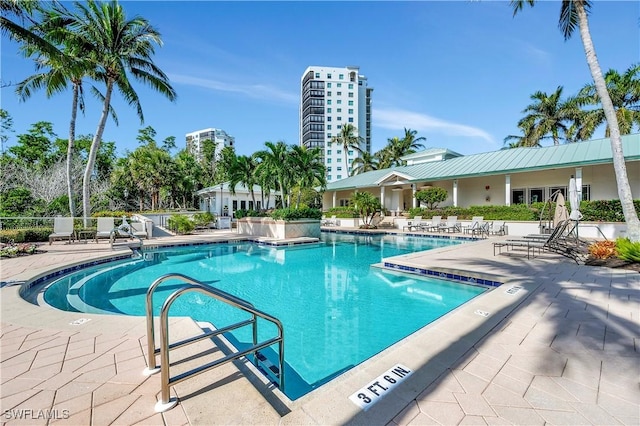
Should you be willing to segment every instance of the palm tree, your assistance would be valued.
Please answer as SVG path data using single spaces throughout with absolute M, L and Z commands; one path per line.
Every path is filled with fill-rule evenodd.
M 527 114 L 518 123 L 518 127 L 526 131 L 525 136 L 527 146 L 534 146 L 539 145 L 540 141 L 544 139 L 551 138 L 556 146 L 560 144 L 560 134 L 563 133 L 565 140 L 569 129 L 568 123 L 574 115 L 572 108 L 573 104 L 564 102 L 561 97 L 563 88 L 559 85 L 555 92 L 550 95 L 541 91 L 534 92 L 530 97 L 534 102 L 527 106 L 522 112 Z
M 425 148 L 423 144 L 419 143 L 421 141 L 426 141 L 426 137 L 416 137 L 418 131 L 404 128 L 405 135 L 402 140 L 403 142 L 402 146 L 404 151 L 403 156 L 406 155 L 412 154 L 420 150 Z
M 268 174 L 274 176 L 277 188 L 280 192 L 282 199 L 283 207 L 287 207 L 287 200 L 289 192 L 289 184 L 290 176 L 288 168 L 287 170 L 289 148 L 282 140 L 275 143 L 268 141 L 264 143 L 267 149 L 259 151 L 254 154 L 260 162 L 258 173 L 262 175 Z
M 640 221 L 634 206 L 632 193 L 627 174 L 618 121 L 612 101 L 596 55 L 588 24 L 588 13 L 592 3 L 588 0 L 566 0 L 562 2 L 559 26 L 564 36 L 565 40 L 569 39 L 578 25 L 586 56 L 587 63 L 594 81 L 596 92 L 601 102 L 608 125 L 615 173 L 617 182 L 618 192 L 627 226 L 627 236 L 633 242 L 640 242 Z M 511 5 L 516 15 L 527 4 L 533 7 L 535 0 L 511 0 Z
M 60 45 L 60 50 L 56 49 L 55 54 L 51 54 L 49 50 L 43 50 L 40 45 L 25 43 L 21 49 L 26 58 L 35 56 L 36 70 L 47 70 L 28 77 L 16 86 L 16 92 L 22 101 L 28 100 L 35 90 L 45 89 L 46 96 L 50 97 L 59 92 L 66 90 L 69 83 L 72 87 L 72 103 L 66 161 L 67 191 L 70 215 L 75 217 L 75 212 L 72 168 L 75 145 L 75 135 L 76 121 L 78 109 L 84 113 L 84 96 L 82 82 L 83 78 L 91 73 L 94 64 L 87 60 L 82 45 L 75 43 L 71 34 L 65 33 L 62 15 L 58 12 L 62 9 L 54 7 L 45 14 L 45 18 L 42 23 L 31 28 L 34 33 L 42 33 L 42 39 L 54 45 Z
M 160 34 L 144 19 L 138 16 L 128 21 L 122 6 L 116 1 L 98 4 L 93 0 L 88 0 L 86 4 L 76 2 L 77 13 L 67 15 L 69 29 L 74 32 L 74 37 L 89 51 L 88 58 L 95 63 L 94 78 L 104 83 L 106 88 L 103 99 L 103 107 L 95 135 L 93 139 L 83 179 L 83 205 L 85 217 L 90 214 L 90 201 L 89 186 L 97 154 L 105 127 L 108 113 L 111 109 L 111 99 L 114 88 L 118 89 L 129 105 L 135 107 L 142 124 L 144 118 L 139 98 L 131 83 L 130 76 L 146 84 L 172 101 L 176 99 L 176 94 L 167 77 L 152 61 L 152 55 L 155 51 L 154 44 L 162 45 Z
M 360 156 L 354 159 L 353 164 L 352 175 L 359 174 L 379 169 L 379 161 L 377 157 L 366 151 L 362 151 Z
M 348 159 L 347 154 L 350 149 L 360 151 L 360 145 L 364 140 L 363 138 L 357 135 L 358 131 L 356 127 L 349 123 L 342 126 L 340 133 L 332 138 L 331 142 L 336 143 L 341 146 L 344 152 L 345 165 L 348 176 L 349 175 L 351 166 L 348 163 Z
M 326 188 L 326 170 L 323 164 L 321 152 L 319 148 L 308 149 L 304 146 L 293 146 L 289 160 L 289 164 L 291 168 L 294 180 L 298 187 L 298 195 L 296 203 L 296 209 L 300 204 L 301 195 L 304 188 L 312 188 L 317 185 L 322 188 Z
M 634 127 L 640 127 L 640 64 L 631 65 L 621 76 L 618 71 L 611 69 L 603 76 L 615 110 L 619 125 L 621 134 L 628 134 L 632 133 Z M 580 91 L 579 96 L 583 98 L 585 103 L 591 105 L 599 105 L 600 101 L 594 84 L 588 84 Z M 593 117 L 593 130 L 606 121 L 603 108 L 598 108 L 587 112 Z M 608 137 L 610 133 L 608 125 L 604 133 Z M 593 132 L 586 137 L 586 140 L 592 136 Z
M 256 204 L 255 200 L 254 187 L 258 182 L 256 170 L 258 165 L 256 157 L 242 155 L 235 158 L 235 160 L 228 171 L 229 175 L 229 187 L 231 194 L 235 194 L 235 187 L 237 184 L 241 184 L 249 190 L 255 209 Z

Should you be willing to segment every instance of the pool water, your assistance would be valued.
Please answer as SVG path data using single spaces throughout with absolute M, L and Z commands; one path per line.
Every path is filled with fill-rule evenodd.
M 257 308 L 280 319 L 284 326 L 286 382 L 284 391 L 290 399 L 295 399 L 360 363 L 483 292 L 486 288 L 388 271 L 369 266 L 387 257 L 459 243 L 451 240 L 389 235 L 371 236 L 324 233 L 319 244 L 281 248 L 265 247 L 252 243 L 230 243 L 172 248 L 146 252 L 143 259 L 120 261 L 82 270 L 63 277 L 48 286 L 44 296 L 47 303 L 64 310 L 99 313 L 145 315 L 145 296 L 147 288 L 156 278 L 169 273 L 180 273 L 249 301 Z M 199 293 L 189 293 L 176 300 L 170 311 L 170 315 L 184 315 L 221 327 L 247 318 L 246 314 Z M 158 314 L 163 301 L 182 284 L 170 279 L 157 289 L 154 298 L 154 314 Z M 226 336 L 240 348 L 249 346 L 252 342 L 250 326 Z M 276 335 L 275 326 L 259 320 L 260 339 L 264 340 Z M 263 353 L 277 366 L 276 345 Z

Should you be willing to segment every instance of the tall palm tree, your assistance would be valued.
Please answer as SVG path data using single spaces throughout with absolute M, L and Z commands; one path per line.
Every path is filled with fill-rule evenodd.
M 252 156 L 241 155 L 236 157 L 228 172 L 229 174 L 229 189 L 231 193 L 235 195 L 235 187 L 237 184 L 241 184 L 249 190 L 254 207 L 255 208 L 256 204 L 255 200 L 254 187 L 258 182 L 257 174 L 256 170 L 258 165 L 256 158 Z
M 349 150 L 353 149 L 354 150 L 360 151 L 360 146 L 364 139 L 357 135 L 358 130 L 354 125 L 347 123 L 342 126 L 340 133 L 332 138 L 331 142 L 337 144 L 342 147 L 344 153 L 345 165 L 348 176 L 350 173 L 351 166 L 348 162 L 348 158 L 347 155 Z
M 379 169 L 379 161 L 377 157 L 366 151 L 362 151 L 360 156 L 354 159 L 353 164 L 352 175 L 359 174 Z
M 299 189 L 295 208 L 299 208 L 301 196 L 303 188 L 312 188 L 315 186 L 326 187 L 326 170 L 322 160 L 322 154 L 319 148 L 315 148 L 309 149 L 305 146 L 293 146 L 289 159 L 289 164 L 291 168 L 294 180 Z
M 128 104 L 134 106 L 142 124 L 144 118 L 139 98 L 131 83 L 130 76 L 149 86 L 172 101 L 176 99 L 176 94 L 164 72 L 155 65 L 152 59 L 156 44 L 162 46 L 162 41 L 159 33 L 146 19 L 139 17 L 127 20 L 125 12 L 121 5 L 115 0 L 107 3 L 97 3 L 93 0 L 89 0 L 85 3 L 76 3 L 78 13 L 68 13 L 69 27 L 74 33 L 78 41 L 87 47 L 89 59 L 95 63 L 94 78 L 106 85 L 102 110 L 97 129 L 93 139 L 83 179 L 83 205 L 85 217 L 90 214 L 90 201 L 89 186 L 97 154 L 105 127 L 108 114 L 111 108 L 111 99 L 114 88 L 118 89 Z
M 75 137 L 76 121 L 78 109 L 84 113 L 83 78 L 90 74 L 94 67 L 92 62 L 87 59 L 82 45 L 74 42 L 72 34 L 65 32 L 64 27 L 63 13 L 67 11 L 56 5 L 50 10 L 45 12 L 43 21 L 30 29 L 35 33 L 41 34 L 44 41 L 60 47 L 52 55 L 50 50 L 40 48 L 41 44 L 26 43 L 20 48 L 26 58 L 35 56 L 36 70 L 43 71 L 28 77 L 17 85 L 16 92 L 22 101 L 27 100 L 37 90 L 44 89 L 48 98 L 67 89 L 69 83 L 72 88 L 72 102 L 66 162 L 67 190 L 70 215 L 75 217 L 74 186 L 72 169 L 75 144 Z
M 608 125 L 614 166 L 619 196 L 627 226 L 627 234 L 629 239 L 634 242 L 640 241 L 640 221 L 634 206 L 632 193 L 627 174 L 620 133 L 620 129 L 614 107 L 605 82 L 595 51 L 588 24 L 588 15 L 591 5 L 590 0 L 564 0 L 561 5 L 561 10 L 559 26 L 566 40 L 570 38 L 578 25 L 585 52 L 587 62 L 595 85 L 596 91 L 600 99 Z M 510 0 L 514 15 L 524 8 L 525 3 L 533 7 L 535 0 Z
M 281 192 L 283 207 L 288 207 L 287 202 L 289 191 L 289 186 L 290 174 L 287 168 L 289 148 L 283 140 L 276 143 L 268 141 L 264 143 L 267 149 L 256 152 L 255 155 L 260 162 L 258 173 L 262 175 L 269 174 L 274 176 L 277 190 Z
M 412 154 L 420 150 L 425 148 L 423 144 L 418 142 L 426 141 L 426 137 L 416 137 L 417 131 L 415 130 L 404 128 L 405 135 L 402 140 L 403 142 L 402 146 L 404 151 L 403 156 L 405 155 Z
M 640 64 L 631 65 L 622 75 L 617 70 L 611 69 L 605 73 L 604 78 L 610 97 L 616 113 L 621 134 L 629 134 L 633 132 L 634 127 L 640 128 Z M 579 96 L 583 98 L 586 104 L 591 105 L 600 105 L 600 100 L 594 84 L 588 84 L 580 91 Z M 588 112 L 593 118 L 593 132 L 597 126 L 606 122 L 603 108 L 597 108 Z M 608 125 L 604 133 L 608 137 L 610 133 Z M 592 133 L 587 138 L 592 137 Z

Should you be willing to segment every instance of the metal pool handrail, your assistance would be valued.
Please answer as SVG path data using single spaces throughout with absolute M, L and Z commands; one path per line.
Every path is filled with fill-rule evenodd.
M 255 308 L 251 303 L 220 290 L 205 285 L 194 279 L 181 274 L 174 273 L 165 275 L 155 280 L 147 290 L 146 299 L 147 342 L 148 366 L 145 370 L 145 374 L 153 374 L 161 371 L 161 400 L 157 403 L 155 408 L 157 412 L 169 410 L 177 403 L 177 399 L 171 399 L 169 395 L 169 387 L 189 378 L 231 361 L 250 354 L 254 354 L 254 361 L 257 365 L 256 351 L 279 343 L 279 370 L 278 374 L 280 390 L 284 391 L 284 336 L 282 323 L 276 318 Z M 171 304 L 180 296 L 185 293 L 195 291 L 214 298 L 222 302 L 251 314 L 251 319 L 246 320 L 171 344 L 168 341 L 168 314 Z M 206 364 L 171 378 L 169 371 L 170 367 L 169 350 L 180 347 L 248 325 L 252 325 L 253 333 L 253 346 L 241 351 L 232 353 L 220 359 Z M 155 336 L 153 310 L 153 294 L 156 288 L 163 282 L 171 279 L 178 279 L 188 284 L 173 292 L 164 302 L 160 314 L 160 348 L 155 348 Z M 278 336 L 258 344 L 257 316 L 274 324 L 278 330 Z M 156 356 L 160 352 L 160 367 L 156 367 Z

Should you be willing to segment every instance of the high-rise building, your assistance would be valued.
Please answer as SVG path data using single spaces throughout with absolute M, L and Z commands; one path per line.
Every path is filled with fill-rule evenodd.
M 228 135 L 223 129 L 210 128 L 200 130 L 186 134 L 186 141 L 187 151 L 191 153 L 198 161 L 201 161 L 203 156 L 203 141 L 210 140 L 215 143 L 215 159 L 224 147 L 234 147 L 235 143 L 235 137 Z
M 342 68 L 311 66 L 304 71 L 301 80 L 300 122 L 300 145 L 310 148 L 320 148 L 327 171 L 327 182 L 332 182 L 350 176 L 353 160 L 361 154 L 356 150 L 349 150 L 347 154 L 347 164 L 344 163 L 345 159 L 343 147 L 331 142 L 333 137 L 338 136 L 343 126 L 348 123 L 355 127 L 354 135 L 362 138 L 360 149 L 367 152 L 371 152 L 371 93 L 374 89 L 367 87 L 367 78 L 359 73 L 359 66 L 349 66 Z

